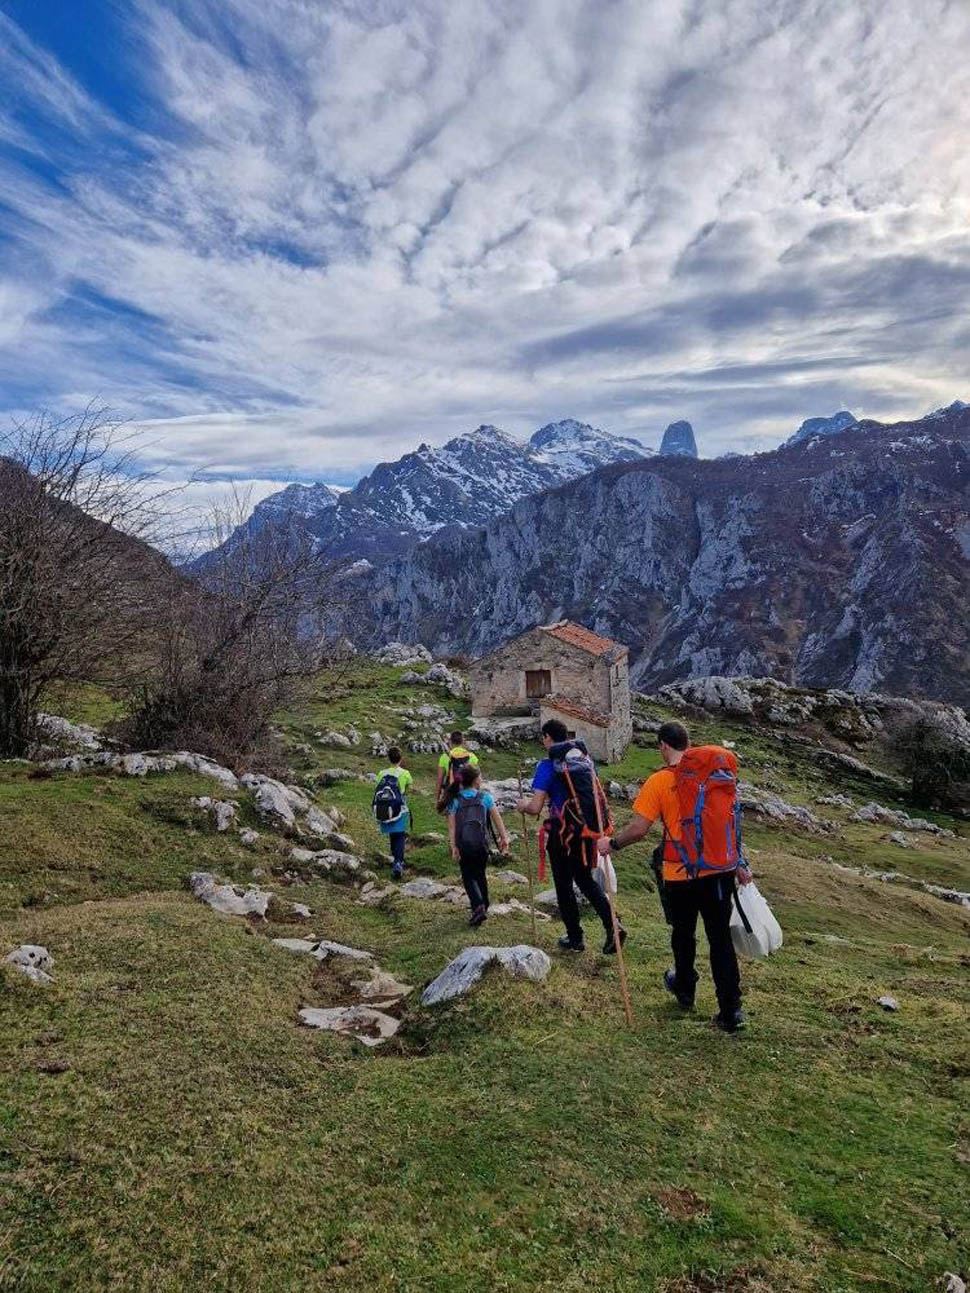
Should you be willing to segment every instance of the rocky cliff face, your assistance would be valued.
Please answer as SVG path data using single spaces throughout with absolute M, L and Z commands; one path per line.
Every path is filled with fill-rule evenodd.
M 670 423 L 664 432 L 659 452 L 663 456 L 683 456 L 696 459 L 699 455 L 691 422 L 683 420 Z
M 481 652 L 534 625 L 567 616 L 631 645 L 634 680 L 641 688 L 703 675 L 767 675 L 810 686 L 832 686 L 970 701 L 970 409 L 954 408 L 918 421 L 888 427 L 871 422 L 753 458 L 702 461 L 668 456 L 602 470 L 565 487 L 524 499 L 485 528 L 431 539 L 386 568 L 368 574 L 361 588 L 374 599 L 375 638 L 423 641 L 441 651 Z
M 847 410 L 843 410 L 829 417 L 815 417 L 806 419 L 786 443 L 786 447 L 797 444 L 816 436 L 838 434 L 845 430 L 857 425 L 857 418 Z

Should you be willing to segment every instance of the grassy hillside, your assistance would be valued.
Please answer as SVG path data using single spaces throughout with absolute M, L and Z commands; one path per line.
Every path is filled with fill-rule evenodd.
M 913 836 L 912 851 L 885 844 L 886 827 L 847 824 L 837 836 L 807 836 L 746 822 L 755 874 L 786 930 L 781 954 L 743 967 L 748 1030 L 736 1038 L 714 1032 L 711 978 L 702 975 L 696 1014 L 682 1017 L 659 985 L 670 955 L 656 897 L 647 886 L 646 850 L 624 852 L 618 864 L 636 1028 L 624 1025 L 615 961 L 599 956 L 592 926 L 586 955 L 559 959 L 555 921 L 538 926 L 554 970 L 540 985 L 490 975 L 467 999 L 426 1011 L 412 1003 L 400 1035 L 380 1051 L 297 1026 L 298 1007 L 333 1001 L 334 972 L 272 945 L 271 936 L 314 934 L 374 951 L 382 967 L 420 988 L 465 944 L 529 942 L 528 916 L 499 917 L 472 933 L 461 908 L 398 898 L 375 909 L 357 905 L 355 889 L 322 881 L 285 887 L 272 875 L 291 845 L 256 822 L 248 794 L 239 793 L 241 822 L 261 832 L 254 847 L 215 832 L 190 798 L 219 792 L 212 781 L 182 773 L 137 780 L 96 773 L 33 778 L 26 765 L 0 765 L 0 952 L 23 942 L 43 942 L 55 956 L 55 982 L 42 989 L 5 966 L 0 978 L 0 1288 L 515 1290 L 665 1290 L 686 1293 L 935 1288 L 943 1271 L 970 1268 L 970 912 L 909 889 L 849 875 L 822 858 L 910 874 L 970 890 L 968 841 Z M 323 769 L 375 770 L 365 733 L 394 730 L 395 708 L 433 703 L 463 712 L 444 692 L 398 684 L 399 670 L 372 670 L 320 691 L 279 721 L 298 781 L 312 786 Z M 312 909 L 309 925 L 219 917 L 181 887 L 190 868 L 251 878 Z M 748 778 L 804 803 L 832 790 L 887 801 L 788 759 L 784 746 L 722 723 L 696 735 L 736 741 Z M 369 865 L 382 852 L 363 780 L 318 790 L 319 803 L 338 806 Z M 442 830 L 431 799 L 435 755 L 409 757 L 421 792 L 415 799 L 416 832 Z M 410 852 L 414 872 L 455 878 L 445 847 L 432 841 Z M 324 750 L 313 733 L 354 723 L 366 739 L 357 750 Z M 510 776 L 536 749 L 481 754 L 489 775 Z M 655 751 L 633 748 L 614 778 L 637 780 L 658 764 Z M 82 716 L 98 721 L 98 698 L 86 694 Z M 892 1015 L 875 1004 L 887 992 L 900 1002 Z M 526 869 L 520 840 L 512 865 Z

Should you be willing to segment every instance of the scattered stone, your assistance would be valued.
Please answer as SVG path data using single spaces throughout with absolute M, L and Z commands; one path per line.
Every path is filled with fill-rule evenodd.
M 967 1293 L 965 1281 L 958 1275 L 950 1272 L 945 1272 L 943 1276 L 943 1293 Z
M 249 846 L 255 845 L 259 840 L 259 834 L 254 830 L 250 828 L 242 828 L 239 833 L 239 838 L 242 844 Z
M 393 642 L 384 646 L 375 653 L 373 658 L 379 663 L 384 665 L 398 667 L 422 663 L 431 663 L 433 658 L 430 651 L 421 644 L 407 644 L 399 642 Z
M 342 850 L 326 849 L 314 851 L 304 848 L 293 848 L 290 853 L 291 860 L 299 865 L 309 868 L 317 874 L 339 880 L 350 880 L 361 876 L 362 864 L 358 857 Z
M 879 998 L 877 1004 L 888 1012 L 896 1012 L 899 1008 L 899 1003 L 894 997 L 886 995 Z
M 515 914 L 524 914 L 531 917 L 531 909 L 528 904 L 518 899 L 514 898 L 491 904 L 488 910 L 488 917 L 505 916 Z M 548 921 L 552 918 L 546 911 L 536 910 L 536 921 Z
M 366 906 L 377 906 L 392 894 L 396 894 L 398 888 L 394 885 L 380 886 L 376 883 L 368 881 L 361 889 L 358 899 L 358 904 Z
M 334 730 L 328 730 L 328 731 L 316 733 L 316 738 L 322 745 L 341 748 L 350 748 L 354 743 L 350 740 L 348 736 Z
M 551 888 L 536 894 L 534 899 L 536 906 L 545 910 L 552 916 L 560 916 L 557 897 L 555 889 Z M 589 906 L 588 900 L 574 884 L 574 893 L 581 910 Z
M 498 882 L 508 884 L 528 884 L 528 877 L 518 872 L 511 870 L 502 870 L 495 873 L 494 879 Z
M 549 957 L 540 949 L 526 945 L 517 945 L 512 947 L 468 946 L 424 989 L 420 1004 L 427 1006 L 438 1004 L 468 992 L 481 978 L 486 966 L 494 962 L 502 965 L 512 977 L 540 981 L 546 978 L 551 968 Z
M 232 789 L 238 786 L 239 782 L 234 773 L 204 756 L 196 753 L 181 751 L 172 756 L 176 766 L 217 780 L 227 788 Z
M 892 809 L 874 802 L 869 802 L 855 811 L 850 817 L 851 821 L 893 825 L 899 829 L 914 832 L 922 832 L 945 838 L 955 838 L 954 832 L 925 819 L 910 817 L 905 811 Z
M 378 1046 L 394 1035 L 400 1027 L 400 1021 L 381 1011 L 365 1006 L 356 1005 L 325 1008 L 302 1007 L 299 1012 L 299 1018 L 307 1026 L 351 1036 L 365 1045 L 372 1047 Z
M 416 899 L 440 899 L 451 887 L 426 877 L 419 877 L 400 886 L 398 890 L 403 896 Z
M 268 779 L 255 787 L 255 809 L 260 818 L 265 822 L 278 829 L 293 829 L 296 825 L 296 814 L 283 786 Z
M 362 1000 L 373 1002 L 379 1001 L 385 1007 L 404 998 L 414 991 L 413 986 L 396 980 L 393 975 L 374 966 L 367 979 L 352 980 L 350 985 L 357 990 Z
M 911 843 L 902 832 L 897 831 L 891 833 L 885 837 L 891 844 L 904 849 L 910 849 L 913 847 Z
M 292 903 L 290 909 L 293 915 L 302 919 L 309 919 L 312 915 L 310 908 L 304 904 L 300 903 Z
M 265 917 L 268 905 L 273 897 L 272 893 L 253 886 L 245 887 L 219 883 L 213 874 L 205 872 L 192 872 L 188 878 L 188 887 L 194 896 L 217 911 L 229 915 Z
M 213 819 L 217 832 L 225 832 L 235 820 L 237 816 L 238 803 L 234 801 L 215 800 L 208 796 L 201 796 L 192 798 L 193 805 L 209 813 Z
M 24 944 L 18 947 L 8 954 L 5 959 L 6 963 L 14 965 L 32 981 L 42 984 L 50 983 L 52 979 L 53 958 L 45 946 Z
M 341 782 L 357 780 L 358 774 L 348 769 L 333 768 L 322 770 L 316 774 L 316 783 L 323 787 L 331 787 Z M 371 774 L 375 779 L 377 774 Z
M 770 821 L 797 826 L 812 833 L 828 833 L 837 830 L 837 824 L 827 819 L 821 819 L 804 806 L 791 804 L 772 792 L 741 781 L 738 786 L 739 798 L 744 811 L 752 812 Z
M 832 794 L 828 795 L 817 796 L 814 802 L 819 805 L 852 809 L 855 807 L 853 800 L 845 794 Z

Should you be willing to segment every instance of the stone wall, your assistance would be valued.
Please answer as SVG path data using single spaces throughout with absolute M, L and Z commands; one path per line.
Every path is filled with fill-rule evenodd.
M 626 712 L 629 716 L 629 687 L 627 661 L 615 667 L 538 629 L 526 633 L 470 666 L 469 677 L 473 717 L 485 717 L 500 713 L 533 712 L 539 705 L 526 696 L 526 671 L 549 670 L 551 677 L 551 693 L 568 697 L 587 708 L 604 713 L 611 712 L 611 669 L 619 668 L 626 683 Z

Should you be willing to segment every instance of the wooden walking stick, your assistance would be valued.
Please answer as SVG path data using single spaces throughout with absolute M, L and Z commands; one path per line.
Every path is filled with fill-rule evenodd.
M 531 919 L 531 926 L 533 945 L 537 944 L 537 934 L 532 859 L 529 844 L 529 834 L 526 822 L 526 814 L 521 814 L 525 856 L 529 888 L 529 896 Z M 519 799 L 521 800 L 523 796 L 521 769 L 518 775 L 518 785 Z

